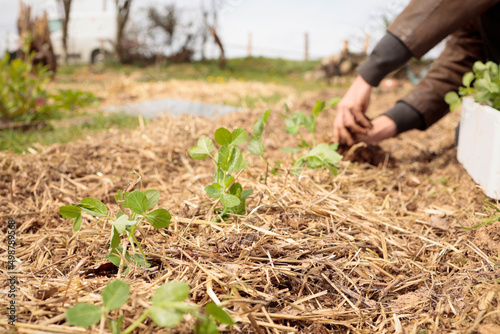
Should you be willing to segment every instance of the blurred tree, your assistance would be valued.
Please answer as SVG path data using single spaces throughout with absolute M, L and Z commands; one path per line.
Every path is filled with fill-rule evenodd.
M 126 49 L 124 46 L 124 33 L 126 25 L 128 21 L 132 2 L 132 0 L 114 0 L 117 8 L 117 31 L 115 48 L 116 54 L 118 58 L 121 63 L 125 63 L 128 59 L 127 58 L 127 54 Z
M 73 0 L 58 0 L 60 11 L 62 15 L 62 38 L 63 54 L 62 56 L 64 64 L 68 64 L 67 40 L 68 42 L 68 27 L 70 16 L 70 12 L 72 1 Z

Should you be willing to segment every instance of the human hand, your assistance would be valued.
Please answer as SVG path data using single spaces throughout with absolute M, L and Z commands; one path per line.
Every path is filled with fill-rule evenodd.
M 397 126 L 395 122 L 390 118 L 388 116 L 382 115 L 373 120 L 371 123 L 373 127 L 366 134 L 362 134 L 358 135 L 356 139 L 367 143 L 368 144 L 374 144 L 379 142 L 385 139 L 393 137 L 397 135 Z
M 367 134 L 372 127 L 372 125 L 368 119 L 364 115 L 368 107 L 372 88 L 362 77 L 358 75 L 342 99 L 337 106 L 337 114 L 334 121 L 333 138 L 332 138 L 334 142 L 338 142 L 342 144 L 352 145 L 356 142 L 356 137 L 361 134 Z

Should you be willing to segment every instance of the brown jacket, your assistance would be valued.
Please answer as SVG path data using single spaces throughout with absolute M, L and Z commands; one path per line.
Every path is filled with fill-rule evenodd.
M 391 62 L 386 60 L 392 58 L 398 58 L 402 63 L 392 59 L 392 66 L 401 65 L 412 56 L 419 58 L 446 37 L 450 37 L 443 52 L 417 86 L 400 101 L 398 109 L 410 108 L 416 110 L 425 124 L 417 125 L 413 127 L 424 129 L 430 126 L 446 114 L 449 110 L 448 106 L 444 101 L 444 95 L 450 91 L 456 91 L 461 84 L 463 74 L 471 70 L 474 62 L 478 60 L 484 61 L 489 59 L 500 63 L 500 0 L 412 0 L 404 10 L 393 22 L 388 28 L 388 37 L 398 41 L 406 51 L 384 51 L 379 47 L 377 59 L 377 45 L 371 55 L 376 61 L 368 60 L 366 65 L 360 67 L 359 72 L 371 85 L 377 85 L 381 77 L 394 69 L 387 65 L 384 73 L 384 66 Z M 398 125 L 405 122 L 401 116 L 406 112 L 399 110 L 386 112 L 389 117 L 394 118 Z M 402 124 L 399 133 L 412 128 L 411 124 Z M 384 49 L 399 46 L 389 39 Z M 373 77 L 371 70 L 380 72 Z
M 415 57 L 419 58 L 447 36 L 452 34 L 442 54 L 434 63 L 427 75 L 403 100 L 418 110 L 424 117 L 427 127 L 436 122 L 448 111 L 448 107 L 444 101 L 444 96 L 447 92 L 456 90 L 461 84 L 463 74 L 471 70 L 473 63 L 477 60 L 484 61 L 486 56 L 483 45 L 483 37 L 480 32 L 478 18 L 493 6 L 500 2 L 497 0 L 413 0 L 388 28 L 389 32 L 400 39 Z

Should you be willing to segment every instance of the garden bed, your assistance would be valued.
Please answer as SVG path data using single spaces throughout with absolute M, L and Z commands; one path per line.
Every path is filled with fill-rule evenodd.
M 221 223 L 207 221 L 212 203 L 202 189 L 212 178 L 213 170 L 208 161 L 195 161 L 186 153 L 201 135 L 212 136 L 217 127 L 249 129 L 264 109 L 253 110 L 227 115 L 214 121 L 190 116 L 166 117 L 133 131 L 115 131 L 77 142 L 45 148 L 39 153 L 24 155 L 0 153 L 0 202 L 2 271 L 7 278 L 7 219 L 16 220 L 17 291 L 16 330 L 21 333 L 73 333 L 87 331 L 65 323 L 65 311 L 77 302 L 100 303 L 100 291 L 120 274 L 102 269 L 109 244 L 109 230 L 86 216 L 78 233 L 72 231 L 70 222 L 59 215 L 58 208 L 89 196 L 100 199 L 114 212 L 118 211 L 113 194 L 136 180 L 135 171 L 142 175 L 144 189 L 155 188 L 161 193 L 159 206 L 169 210 L 173 217 L 170 228 L 159 230 L 147 227 L 137 236 L 153 265 L 147 269 L 137 267 L 120 277 L 131 285 L 131 300 L 112 316 L 125 315 L 124 327 L 135 321 L 148 305 L 151 296 L 160 284 L 175 279 L 190 284 L 190 302 L 200 305 L 219 301 L 238 324 L 230 328 L 221 326 L 220 331 L 230 333 L 427 333 L 464 332 L 495 333 L 500 332 L 498 270 L 499 221 L 470 231 L 462 229 L 456 220 L 465 226 L 473 226 L 493 215 L 493 210 L 482 202 L 486 198 L 457 161 L 452 133 L 460 115 L 452 114 L 425 133 L 412 132 L 386 142 L 377 150 L 378 160 L 371 159 L 369 148 L 358 147 L 345 155 L 351 160 L 342 161 L 338 177 L 334 177 L 326 170 L 307 170 L 300 177 L 290 173 L 291 159 L 279 149 L 293 145 L 293 138 L 285 132 L 279 108 L 272 111 L 264 138 L 269 161 L 282 160 L 281 174 L 268 176 L 264 183 L 265 164 L 255 157 L 249 157 L 249 166 L 238 178 L 244 188 L 255 189 L 247 202 L 249 214 Z M 191 333 L 195 319 L 188 316 L 176 329 L 159 328 L 149 319 L 139 326 L 137 333 Z M 296 101 L 292 109 L 310 110 L 315 98 L 324 98 L 325 92 Z M 321 119 L 318 131 L 327 142 L 333 119 L 333 113 Z M 107 328 L 96 325 L 91 332 L 107 332 Z M 7 319 L 1 317 L 0 328 L 8 330 Z M 10 300 L 1 298 L 0 307 L 6 309 Z M 3 293 L 9 289 L 8 281 L 0 284 Z

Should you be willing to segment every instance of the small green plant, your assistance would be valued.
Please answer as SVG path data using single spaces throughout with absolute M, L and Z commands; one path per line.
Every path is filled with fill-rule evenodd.
M 224 218 L 228 213 L 241 214 L 245 213 L 246 199 L 250 196 L 253 191 L 252 189 L 243 190 L 242 185 L 230 174 L 240 172 L 246 168 L 247 162 L 238 146 L 246 142 L 248 134 L 245 130 L 238 128 L 231 132 L 225 128 L 221 127 L 216 130 L 214 136 L 215 140 L 220 146 L 215 157 L 212 154 L 215 148 L 213 141 L 209 138 L 205 136 L 199 138 L 197 145 L 190 148 L 189 153 L 192 158 L 196 160 L 203 160 L 209 156 L 216 166 L 212 184 L 205 187 L 205 191 L 209 197 L 217 200 L 214 206 L 219 202 L 223 205 L 224 209 L 219 214 Z
M 164 284 L 157 289 L 151 299 L 151 307 L 147 309 L 128 327 L 125 330 L 121 331 L 124 315 L 120 316 L 117 320 L 111 319 L 108 316 L 106 320 L 109 328 L 113 334 L 129 334 L 149 317 L 160 327 L 174 327 L 182 321 L 184 314 L 192 314 L 197 320 L 194 333 L 203 334 L 219 333 L 215 321 L 232 326 L 234 322 L 229 314 L 220 307 L 213 303 L 207 304 L 202 311 L 198 306 L 189 304 L 185 302 L 189 295 L 189 285 L 183 282 L 176 281 L 172 281 Z M 129 284 L 121 280 L 114 280 L 107 284 L 102 293 L 102 298 L 103 306 L 98 306 L 84 302 L 76 304 L 67 310 L 66 315 L 66 319 L 70 324 L 75 326 L 90 327 L 98 323 L 102 316 L 120 308 L 128 302 L 130 294 L 130 288 Z
M 52 73 L 48 71 L 47 67 L 40 66 L 36 67 L 32 66 L 33 53 L 25 62 L 21 59 L 15 59 L 10 61 L 8 54 L 0 60 L 0 118 L 16 120 L 17 121 L 31 121 L 47 119 L 51 114 L 52 110 L 46 103 L 49 97 L 48 92 L 42 87 L 50 81 Z
M 457 218 L 455 218 L 457 222 L 463 229 L 468 230 L 472 230 L 484 225 L 488 225 L 500 220 L 500 207 L 497 206 L 490 202 L 486 200 L 485 199 L 484 203 L 491 207 L 496 211 L 499 213 L 495 215 L 483 222 L 477 224 L 471 227 L 464 227 Z
M 296 172 L 304 165 L 313 168 L 326 167 L 333 175 L 337 175 L 338 166 L 336 165 L 343 157 L 335 151 L 338 149 L 338 142 L 330 145 L 323 143 L 317 144 L 315 135 L 318 116 L 325 110 L 326 102 L 321 100 L 316 102 L 311 115 L 307 115 L 301 112 L 290 114 L 290 110 L 286 104 L 284 106 L 287 113 L 282 115 L 285 119 L 285 128 L 291 135 L 299 135 L 300 142 L 297 148 L 286 148 L 282 151 L 293 153 L 297 153 L 305 149 L 306 153 L 299 156 L 294 164 L 293 168 Z M 312 143 L 307 142 L 300 131 L 302 127 L 311 133 L 312 139 Z M 340 98 L 334 98 L 329 101 L 329 107 L 333 107 L 340 102 Z
M 82 222 L 82 213 L 88 214 L 98 219 L 103 218 L 103 223 L 111 225 L 110 246 L 110 253 L 105 257 L 111 262 L 119 267 L 123 254 L 125 258 L 125 265 L 129 271 L 128 264 L 132 263 L 138 266 L 150 266 L 135 234 L 141 223 L 146 219 L 155 229 L 166 228 L 170 225 L 171 215 L 166 209 L 160 208 L 152 210 L 159 202 L 160 195 L 158 191 L 154 189 L 149 189 L 144 191 L 138 190 L 131 192 L 121 190 L 115 195 L 115 199 L 122 209 L 116 213 L 116 217 L 109 216 L 107 207 L 100 200 L 90 197 L 82 199 L 80 203 L 74 203 L 59 208 L 60 215 L 67 219 L 73 219 L 73 229 L 75 232 L 80 230 Z M 121 240 L 120 235 L 125 235 L 130 242 L 134 254 L 130 255 L 126 249 L 124 253 L 124 250 L 120 244 Z M 135 253 L 135 246 L 139 249 L 141 255 Z
M 252 130 L 253 132 L 252 136 L 250 136 L 248 143 L 246 146 L 247 150 L 252 154 L 256 156 L 260 156 L 266 164 L 266 180 L 267 178 L 267 168 L 271 167 L 271 174 L 277 174 L 278 170 L 270 165 L 270 164 L 264 155 L 265 151 L 265 147 L 262 141 L 262 135 L 267 124 L 267 122 L 271 112 L 271 110 L 267 110 L 262 114 L 260 118 L 254 122 Z
M 464 96 L 473 95 L 475 101 L 479 103 L 485 104 L 493 108 L 500 110 L 500 76 L 499 65 L 489 61 L 485 63 L 478 61 L 473 64 L 473 71 L 465 73 L 462 79 L 462 87 L 459 88 L 458 92 L 448 92 L 445 96 L 445 100 L 450 106 L 450 110 L 455 110 L 461 105 L 461 101 Z

